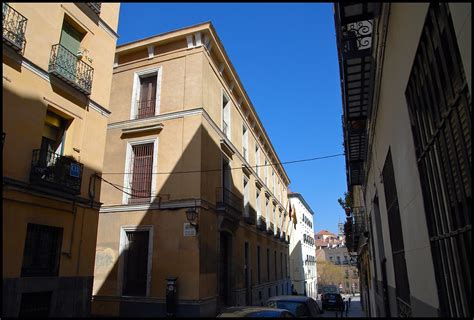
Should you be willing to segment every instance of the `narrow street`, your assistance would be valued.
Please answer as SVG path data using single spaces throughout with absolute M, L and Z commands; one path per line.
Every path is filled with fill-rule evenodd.
M 341 317 L 344 317 L 362 317 L 360 318 L 366 317 L 365 313 L 362 309 L 361 303 L 360 302 L 360 298 L 359 294 L 356 294 L 356 296 L 351 296 L 351 304 L 348 311 L 347 316 L 345 310 Z M 324 310 L 323 318 L 336 318 L 341 316 L 341 312 L 339 312 L 332 310 Z M 317 302 L 320 308 L 322 309 L 321 300 L 318 299 Z M 345 298 L 348 299 L 349 295 L 342 295 L 344 299 Z

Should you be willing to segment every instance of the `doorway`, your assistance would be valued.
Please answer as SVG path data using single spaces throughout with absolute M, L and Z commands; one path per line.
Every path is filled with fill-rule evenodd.
M 222 231 L 220 234 L 219 271 L 219 295 L 220 303 L 221 307 L 230 306 L 232 302 L 230 293 L 231 287 L 230 283 L 231 271 L 231 235 L 227 232 Z

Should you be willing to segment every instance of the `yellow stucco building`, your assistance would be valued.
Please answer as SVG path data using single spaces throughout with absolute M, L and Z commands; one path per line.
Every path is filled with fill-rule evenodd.
M 176 315 L 181 316 L 214 316 L 226 305 L 260 305 L 270 296 L 289 293 L 288 242 L 287 186 L 290 182 L 251 102 L 212 25 L 208 22 L 118 46 L 116 52 L 110 105 L 112 113 L 108 120 L 108 130 L 102 179 L 101 203 L 94 282 L 92 309 L 93 315 L 132 316 L 164 316 L 166 311 L 167 278 L 176 278 Z
M 88 316 L 90 311 L 100 199 L 100 180 L 93 178 L 94 173 L 102 171 L 112 75 L 119 10 L 119 3 L 3 3 L 3 134 L 2 138 L 3 160 L 3 266 L 3 316 Z

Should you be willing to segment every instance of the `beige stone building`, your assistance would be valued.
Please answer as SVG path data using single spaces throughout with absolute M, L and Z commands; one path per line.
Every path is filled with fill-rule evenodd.
M 214 316 L 226 305 L 261 305 L 270 296 L 289 292 L 287 219 L 287 187 L 290 182 L 269 139 L 249 98 L 211 23 L 204 23 L 117 46 L 116 51 L 111 99 L 111 115 L 109 119 L 101 195 L 102 207 L 100 213 L 94 283 L 93 313 L 97 315 L 128 316 L 164 316 L 166 312 L 167 278 L 176 278 L 176 312 L 178 316 Z
M 100 181 L 94 178 L 94 174 L 102 171 L 106 135 L 114 52 L 116 46 L 119 3 L 3 3 L 3 92 L 3 140 L 2 243 L 3 317 L 51 316 L 58 317 L 89 316 L 92 290 L 97 230 L 99 214 Z
M 352 194 L 352 211 L 346 226 L 346 239 L 349 250 L 358 254 L 362 304 L 368 316 L 387 317 L 472 317 L 472 170 L 471 3 L 339 3 L 334 6 L 344 114 L 343 120 L 347 170 L 348 189 Z

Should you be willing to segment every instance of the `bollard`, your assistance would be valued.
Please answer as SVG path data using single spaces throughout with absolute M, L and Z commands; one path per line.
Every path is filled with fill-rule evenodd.
M 167 280 L 166 295 L 166 316 L 169 317 L 176 317 L 176 303 L 177 281 L 177 277 L 169 277 L 165 280 Z

